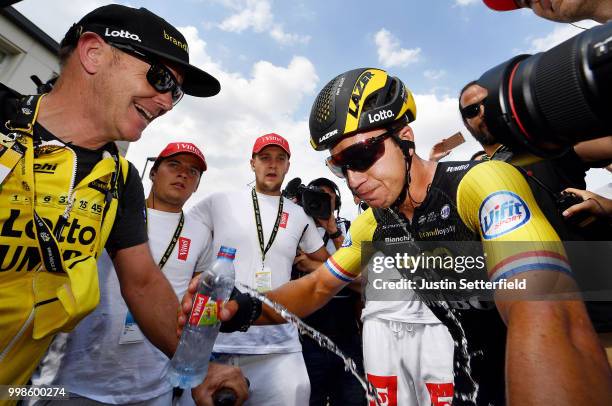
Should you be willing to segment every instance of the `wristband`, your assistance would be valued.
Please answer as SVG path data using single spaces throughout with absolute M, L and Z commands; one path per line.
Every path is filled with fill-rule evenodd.
M 331 239 L 335 239 L 341 236 L 342 236 L 342 231 L 339 229 L 338 228 L 336 232 L 332 234 L 328 234 L 329 238 Z
M 235 315 L 228 321 L 222 323 L 220 329 L 221 332 L 226 333 L 236 332 L 237 331 L 246 332 L 248 329 L 260 315 L 262 310 L 262 302 L 246 293 L 243 293 L 234 287 L 230 299 L 236 301 L 238 305 L 238 309 Z

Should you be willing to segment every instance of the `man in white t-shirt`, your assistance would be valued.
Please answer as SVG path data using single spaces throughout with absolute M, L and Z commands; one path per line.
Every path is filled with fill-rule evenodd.
M 99 260 L 100 304 L 94 312 L 82 321 L 72 333 L 59 336 L 47 354 L 33 380 L 33 384 L 49 384 L 65 386 L 71 395 L 71 401 L 80 404 L 119 404 L 134 403 L 165 406 L 172 404 L 172 386 L 164 378 L 165 367 L 170 360 L 143 336 L 121 296 L 119 281 L 109 256 L 105 252 Z M 179 299 L 183 296 L 193 275 L 205 270 L 211 257 L 210 234 L 201 232 L 201 225 L 189 214 L 183 215 L 183 206 L 199 185 L 201 174 L 207 169 L 204 155 L 193 143 L 169 143 L 159 155 L 150 172 L 152 187 L 147 199 L 146 220 L 150 247 L 153 257 L 172 286 Z M 248 390 L 239 369 L 212 363 L 209 372 L 214 371 L 218 387 L 231 387 L 241 401 L 246 398 Z M 223 376 L 225 383 L 219 383 L 219 375 Z
M 235 247 L 237 251 L 235 261 L 236 281 L 264 292 L 275 288 L 290 280 L 292 264 L 298 248 L 314 259 L 321 261 L 328 257 L 313 220 L 304 213 L 303 209 L 281 195 L 281 186 L 289 167 L 290 151 L 288 141 L 276 134 L 268 134 L 258 138 L 254 145 L 250 163 L 256 179 L 254 188 L 227 193 L 216 193 L 206 198 L 189 212 L 213 232 L 213 252 L 222 245 Z M 310 385 L 296 329 L 289 324 L 271 326 L 253 326 L 245 333 L 219 334 L 214 349 L 227 362 L 239 367 L 251 383 L 248 404 L 253 405 L 279 406 L 308 405 Z

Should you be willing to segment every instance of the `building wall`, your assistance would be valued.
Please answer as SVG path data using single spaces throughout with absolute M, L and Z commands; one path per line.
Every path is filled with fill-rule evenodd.
M 57 56 L 29 35 L 20 29 L 3 15 L 0 15 L 0 81 L 10 87 L 24 94 L 33 93 L 36 91 L 36 87 L 30 78 L 31 75 L 37 75 L 43 82 L 48 80 L 55 74 L 59 72 L 59 64 Z

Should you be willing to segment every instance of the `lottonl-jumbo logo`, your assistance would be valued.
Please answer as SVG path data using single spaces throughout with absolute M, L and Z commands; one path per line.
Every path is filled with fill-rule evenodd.
M 480 207 L 479 214 L 480 225 L 484 239 L 493 239 L 508 233 L 521 227 L 529 222 L 531 215 L 529 208 L 522 198 L 515 194 L 509 191 L 498 191 L 486 197 Z

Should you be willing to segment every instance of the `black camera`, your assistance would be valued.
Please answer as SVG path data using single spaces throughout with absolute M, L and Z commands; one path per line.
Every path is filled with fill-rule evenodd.
M 566 209 L 576 204 L 578 204 L 584 201 L 583 199 L 573 193 L 569 192 L 561 192 L 558 197 L 556 201 L 557 208 L 559 213 L 563 213 Z M 591 223 L 595 220 L 594 216 L 587 212 L 579 212 L 565 220 L 571 225 L 581 227 L 585 227 Z
M 325 192 L 322 188 L 314 186 L 306 186 L 302 184 L 300 178 L 293 178 L 287 185 L 281 194 L 289 199 L 295 199 L 296 203 L 301 206 L 306 214 L 314 218 L 328 219 L 331 214 L 331 200 L 330 195 Z
M 502 143 L 516 151 L 527 150 L 541 157 L 552 157 L 560 154 L 577 142 L 612 135 L 612 21 L 606 24 L 594 27 L 544 52 L 532 55 L 519 55 L 485 72 L 478 80 L 478 84 L 489 90 L 485 103 L 485 121 L 491 133 Z

